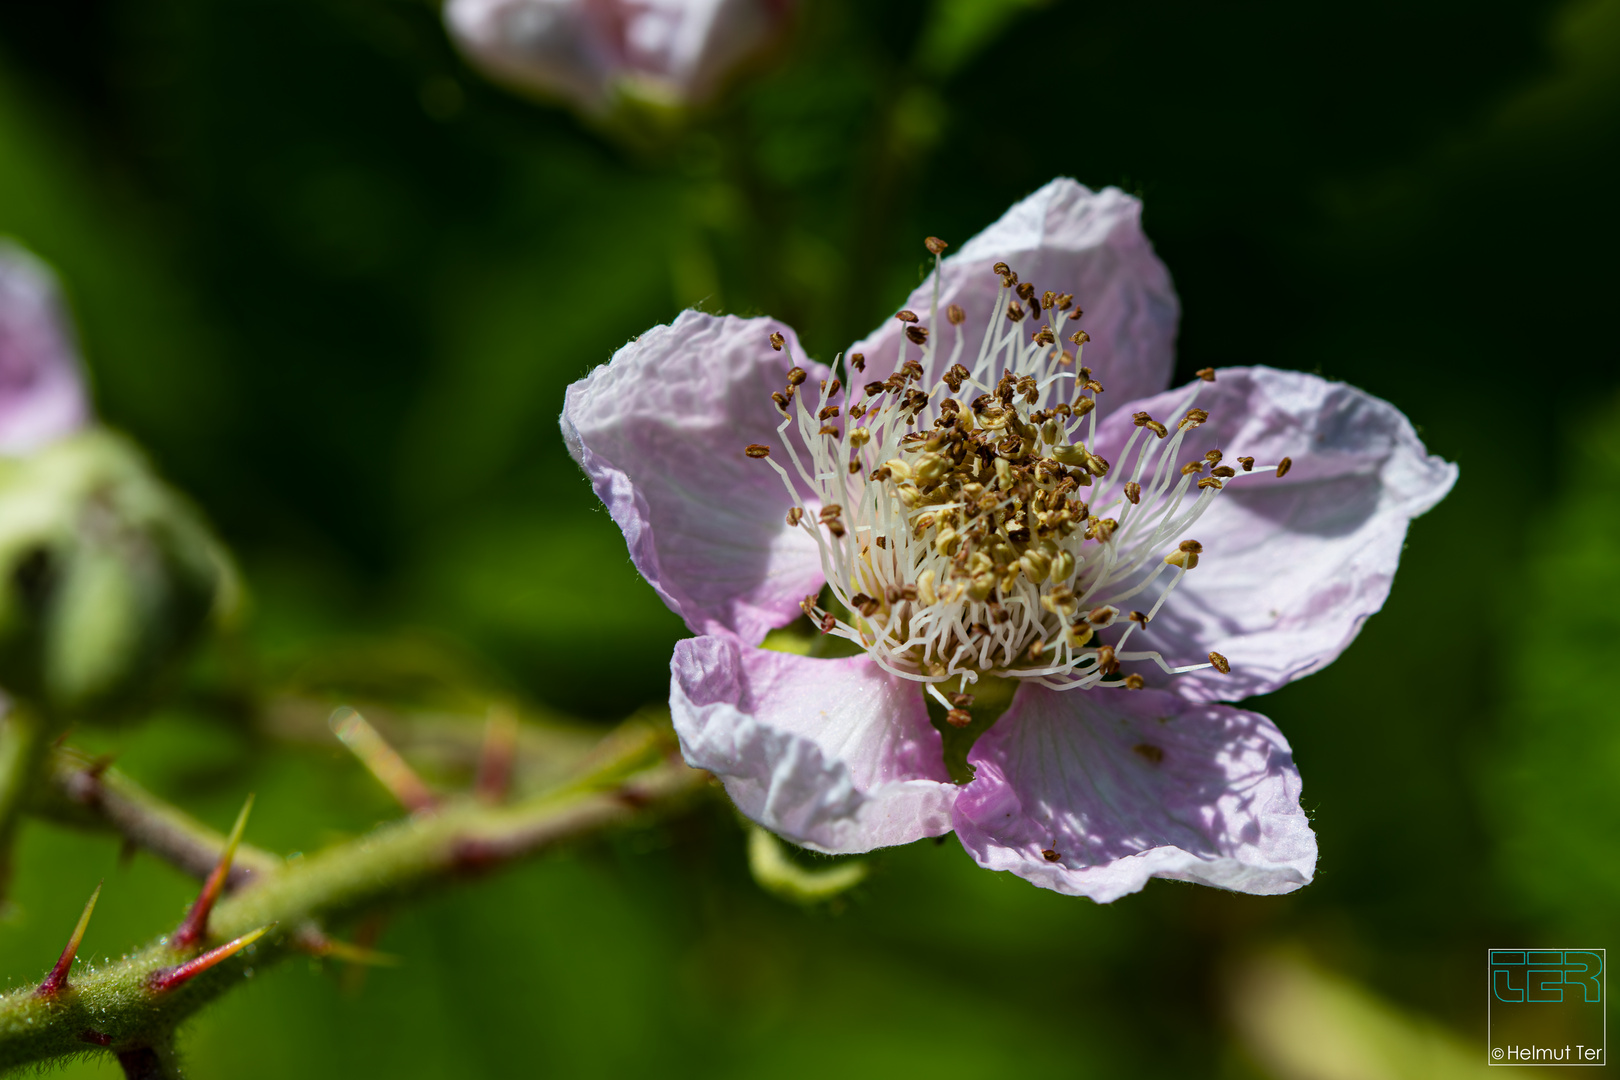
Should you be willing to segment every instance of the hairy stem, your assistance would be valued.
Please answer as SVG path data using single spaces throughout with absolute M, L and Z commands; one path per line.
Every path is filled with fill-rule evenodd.
M 271 926 L 270 933 L 216 964 L 176 977 L 192 952 L 176 952 L 164 936 L 109 968 L 79 968 L 61 993 L 44 998 L 28 988 L 0 997 L 0 1069 L 57 1058 L 100 1045 L 120 1054 L 163 1045 L 180 1022 L 218 995 L 242 982 L 244 967 L 261 968 L 309 945 L 310 925 L 352 918 L 371 908 L 636 819 L 677 805 L 704 786 L 708 775 L 689 768 L 674 755 L 665 734 L 643 724 L 610 738 L 588 774 L 552 791 L 507 807 L 494 807 L 470 797 L 444 802 L 438 810 L 379 827 L 368 835 L 257 875 L 216 907 L 208 924 L 211 947 Z M 163 821 L 190 820 L 146 795 L 142 805 Z

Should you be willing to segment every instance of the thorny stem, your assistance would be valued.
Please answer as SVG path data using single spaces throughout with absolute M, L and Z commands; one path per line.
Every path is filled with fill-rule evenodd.
M 208 927 L 211 946 L 273 925 L 254 946 L 171 989 L 155 990 L 178 957 L 165 936 L 106 968 L 82 967 L 70 977 L 68 988 L 53 998 L 38 997 L 30 985 L 0 997 L 0 1069 L 58 1058 L 101 1045 L 121 1054 L 164 1045 L 178 1024 L 215 997 L 242 981 L 245 967 L 261 968 L 307 946 L 303 927 L 354 917 L 380 904 L 671 808 L 704 786 L 708 774 L 686 767 L 673 752 L 666 733 L 633 721 L 608 738 L 586 772 L 556 789 L 510 806 L 495 807 L 470 797 L 444 802 L 438 811 L 383 825 L 367 835 L 274 868 L 260 859 L 260 872 L 215 907 Z M 106 769 L 95 778 L 100 794 L 88 801 L 121 830 L 178 864 L 212 866 L 195 856 L 205 848 L 214 860 L 225 840 Z M 80 791 L 73 779 L 61 775 L 73 755 L 65 751 L 54 763 L 58 789 Z

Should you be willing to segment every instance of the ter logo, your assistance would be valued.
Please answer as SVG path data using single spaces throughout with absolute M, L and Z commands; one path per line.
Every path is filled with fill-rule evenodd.
M 1582 950 L 1494 950 L 1490 953 L 1492 989 L 1497 1000 L 1506 1003 L 1552 1003 L 1565 1001 L 1568 993 L 1570 1000 L 1596 1004 L 1603 1000 L 1602 980 L 1603 960 L 1598 952 Z

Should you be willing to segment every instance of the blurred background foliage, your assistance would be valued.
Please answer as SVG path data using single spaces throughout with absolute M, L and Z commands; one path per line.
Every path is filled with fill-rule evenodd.
M 629 337 L 689 306 L 785 317 L 824 360 L 884 316 L 924 270 L 924 234 L 961 242 L 1053 174 L 1134 191 L 1184 302 L 1179 368 L 1267 363 L 1350 380 L 1404 408 L 1433 450 L 1463 465 L 1457 492 L 1415 527 L 1391 601 L 1340 663 L 1262 702 L 1293 742 L 1323 851 L 1318 881 L 1288 898 L 1258 899 L 1166 882 L 1105 908 L 975 869 L 953 841 L 881 853 L 868 880 L 836 905 L 803 911 L 753 886 L 737 822 L 721 807 L 449 891 L 388 920 L 380 944 L 406 963 L 359 978 L 287 965 L 264 974 L 189 1025 L 184 1041 L 196 1076 L 816 1075 L 1462 1076 L 1484 1058 L 1484 950 L 1493 944 L 1620 946 L 1620 665 L 1620 401 L 1612 323 L 1620 89 L 1620 4 L 1613 0 L 1109 5 L 1011 0 L 808 0 L 791 37 L 717 104 L 686 119 L 601 128 L 481 82 L 449 48 L 434 6 L 417 0 L 33 0 L 0 6 L 0 227 L 57 266 L 70 292 L 103 417 L 136 438 L 209 515 L 241 560 L 253 607 L 245 639 L 198 662 L 279 685 L 352 686 L 374 667 L 414 676 L 436 708 L 468 687 L 600 724 L 666 695 L 668 650 L 683 630 L 630 568 L 621 539 L 561 446 L 555 422 L 564 389 Z M 316 847 L 396 812 L 330 740 L 290 746 L 246 719 L 223 725 L 198 701 L 83 741 L 119 751 L 121 768 L 222 828 L 248 788 L 259 794 L 249 840 L 284 851 Z M 18 984 L 45 970 L 95 880 L 109 877 L 88 948 L 113 957 L 177 918 L 193 886 L 146 856 L 120 869 L 116 841 L 27 825 L 0 966 Z M 1354 1044 L 1363 1055 L 1336 1067 L 1324 1047 Z

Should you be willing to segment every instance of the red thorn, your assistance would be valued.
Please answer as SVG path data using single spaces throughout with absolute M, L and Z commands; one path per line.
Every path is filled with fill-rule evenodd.
M 321 958 L 335 958 L 351 964 L 374 966 L 396 966 L 400 962 L 398 957 L 377 951 L 369 946 L 376 936 L 374 931 L 365 944 L 353 944 L 329 937 L 311 924 L 305 924 L 292 939 L 293 945 L 313 956 Z M 366 932 L 367 927 L 362 927 L 362 933 Z
M 188 950 L 203 941 L 207 934 L 208 918 L 229 877 L 232 862 L 242 836 L 254 800 L 250 793 L 239 814 L 217 864 L 206 880 L 197 899 L 170 941 L 171 947 L 177 950 Z
M 179 965 L 154 971 L 146 980 L 150 989 L 158 993 L 164 993 L 174 989 L 218 964 L 256 941 L 270 930 L 275 923 L 260 928 Z
M 346 706 L 335 710 L 329 720 L 329 726 L 335 734 L 410 813 L 433 810 L 438 802 L 430 790 L 405 761 L 357 711 Z
M 35 995 L 43 997 L 53 997 L 68 987 L 67 979 L 78 948 L 86 930 L 102 887 L 103 882 L 98 884 L 88 901 L 74 930 L 58 961 L 37 989 Z
M 504 800 L 510 788 L 518 744 L 519 729 L 517 720 L 510 710 L 503 706 L 494 706 L 489 712 L 475 786 L 478 797 L 487 803 L 498 803 Z

